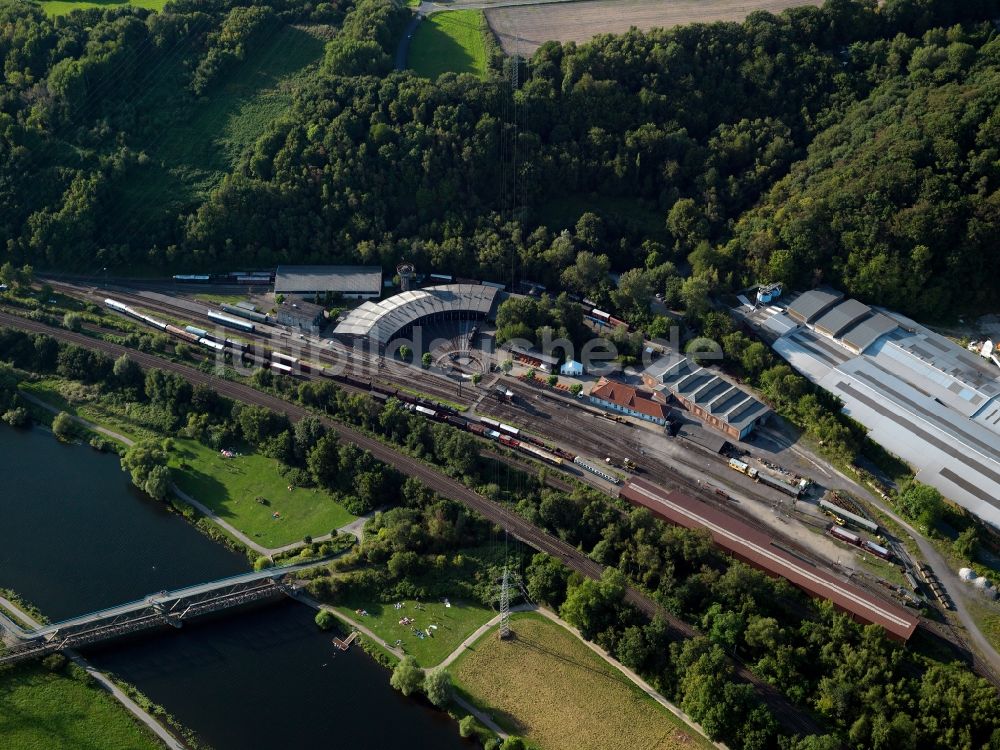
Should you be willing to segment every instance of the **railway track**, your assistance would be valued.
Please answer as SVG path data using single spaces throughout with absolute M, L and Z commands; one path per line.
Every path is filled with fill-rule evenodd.
M 333 420 L 319 416 L 325 426 L 344 440 L 352 442 L 402 473 L 419 479 L 428 487 L 442 496 L 457 501 L 501 527 L 528 545 L 556 557 L 569 567 L 590 578 L 599 579 L 605 568 L 579 550 L 536 527 L 510 510 L 479 495 L 467 486 L 420 461 Z M 174 372 L 192 383 L 206 385 L 222 395 L 240 402 L 266 407 L 295 421 L 314 414 L 304 408 L 247 386 L 222 379 L 185 365 L 172 362 L 116 344 L 94 339 L 84 334 L 54 328 L 38 322 L 0 312 L 0 324 L 31 332 L 42 333 L 66 342 L 101 351 L 116 358 L 124 353 L 141 365 Z M 804 711 L 791 705 L 781 693 L 755 676 L 743 665 L 737 662 L 734 667 L 736 677 L 753 686 L 760 697 L 787 730 L 800 734 L 817 733 L 821 729 L 813 718 Z M 624 599 L 647 616 L 663 618 L 677 637 L 685 639 L 696 637 L 699 633 L 693 627 L 671 614 L 647 596 L 629 586 Z
M 218 327 L 218 323 L 207 316 L 207 312 L 195 310 L 188 307 L 157 298 L 151 298 L 119 289 L 86 288 L 65 282 L 52 282 L 54 287 L 72 296 L 84 296 L 90 301 L 103 305 L 103 299 L 109 296 L 133 306 L 173 318 L 178 318 L 211 330 Z M 396 383 L 386 378 L 376 358 L 356 352 L 337 343 L 336 348 L 327 349 L 319 348 L 310 349 L 304 357 L 308 360 L 318 360 L 319 364 L 337 369 L 355 378 L 395 387 Z M 460 402 L 464 399 L 457 391 L 441 383 L 439 379 L 412 367 L 406 374 L 413 380 L 406 385 L 429 396 L 451 402 Z M 252 333 L 240 331 L 238 336 L 266 346 L 274 351 L 298 356 L 302 353 L 299 347 L 289 347 L 294 340 L 283 341 L 281 337 L 258 331 Z M 343 383 L 346 389 L 361 391 Z M 202 307 L 208 308 L 208 303 L 198 303 Z

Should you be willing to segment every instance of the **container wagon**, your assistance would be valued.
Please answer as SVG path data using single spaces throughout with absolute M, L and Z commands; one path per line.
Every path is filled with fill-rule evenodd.
M 198 343 L 209 348 L 219 352 L 223 351 L 225 347 L 221 344 L 215 341 L 203 337 L 198 339 Z
M 536 447 L 532 445 L 521 442 L 520 449 L 525 452 L 548 463 L 559 466 L 563 465 L 563 459 L 545 450 Z
M 166 332 L 190 342 L 196 342 L 202 337 L 185 330 L 172 325 L 168 324 L 165 329 Z
M 208 318 L 224 326 L 235 328 L 242 331 L 251 333 L 255 331 L 254 325 L 250 322 L 220 314 L 211 309 L 206 312 Z
M 291 366 L 295 366 L 299 364 L 298 358 L 287 355 L 280 352 L 271 352 L 271 359 L 273 360 Z

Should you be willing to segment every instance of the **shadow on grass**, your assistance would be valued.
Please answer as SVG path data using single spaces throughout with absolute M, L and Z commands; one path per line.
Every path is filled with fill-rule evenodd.
M 410 58 L 410 67 L 419 75 L 434 79 L 446 72 L 479 74 L 475 59 L 458 39 L 447 32 L 455 26 L 446 28 L 434 23 L 425 23 L 419 28 L 416 49 L 411 48 Z M 471 30 L 478 34 L 478 27 Z

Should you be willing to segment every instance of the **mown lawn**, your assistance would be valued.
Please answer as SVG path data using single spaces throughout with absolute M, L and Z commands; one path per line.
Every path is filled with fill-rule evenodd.
M 0 746 L 8 750 L 78 750 L 82 748 L 100 748 L 104 750 L 158 750 L 162 746 L 136 724 L 121 706 L 104 691 L 67 676 L 50 672 L 37 663 L 0 670 Z
M 56 16 L 65 15 L 75 10 L 94 8 L 112 8 L 130 5 L 140 8 L 144 8 L 159 11 L 163 9 L 168 0 L 132 0 L 128 2 L 121 2 L 114 0 L 39 0 L 38 4 L 48 16 Z
M 323 490 L 297 487 L 290 490 L 287 480 L 278 474 L 278 461 L 256 454 L 243 454 L 231 459 L 224 458 L 219 452 L 190 439 L 176 439 L 170 460 L 173 478 L 179 488 L 209 507 L 222 518 L 262 545 L 273 548 L 301 540 L 306 535 L 317 537 L 351 522 L 355 517 Z M 266 504 L 257 503 L 256 497 L 264 497 Z
M 403 607 L 397 610 L 393 607 L 396 602 L 374 603 L 358 599 L 350 599 L 336 609 L 352 619 L 362 623 L 393 646 L 400 639 L 400 647 L 423 667 L 433 667 L 440 663 L 467 637 L 497 613 L 475 602 L 450 599 L 451 607 L 446 607 L 443 602 L 418 603 L 412 600 L 402 600 Z M 398 622 L 405 617 L 412 618 L 415 622 L 410 625 L 402 625 Z M 432 635 L 420 638 L 413 631 L 418 630 Z M 368 615 L 363 617 L 357 613 L 358 608 L 366 610 Z
M 494 627 L 452 664 L 451 672 L 459 689 L 485 710 L 505 728 L 548 750 L 578 750 L 583 747 L 610 750 L 697 748 L 712 746 L 701 738 L 693 735 L 679 720 L 654 701 L 561 626 L 533 613 L 513 614 L 511 623 L 517 638 L 501 643 Z
M 410 46 L 408 65 L 419 75 L 433 79 L 446 72 L 469 73 L 482 77 L 486 74 L 487 54 L 481 28 L 482 12 L 477 10 L 460 10 L 436 13 L 423 20 L 417 27 Z
M 356 518 L 325 492 L 317 489 L 297 488 L 288 491 L 288 482 L 279 473 L 279 463 L 273 459 L 253 453 L 226 460 L 216 451 L 191 439 L 175 439 L 171 463 L 173 479 L 177 486 L 262 545 L 273 548 L 301 540 L 305 535 L 320 536 L 348 523 Z M 59 379 L 48 379 L 30 383 L 22 383 L 21 388 L 59 409 L 137 440 L 163 437 L 149 428 L 149 419 L 153 418 L 147 405 L 135 404 L 125 408 L 100 399 L 95 388 Z M 258 495 L 266 500 L 266 505 L 255 502 Z M 42 418 L 53 415 L 37 410 Z

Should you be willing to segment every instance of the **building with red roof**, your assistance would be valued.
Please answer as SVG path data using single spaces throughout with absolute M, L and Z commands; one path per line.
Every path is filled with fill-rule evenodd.
M 591 403 L 600 407 L 660 425 L 665 425 L 669 415 L 669 409 L 663 401 L 657 400 L 653 393 L 640 390 L 626 384 L 601 378 L 589 394 Z

